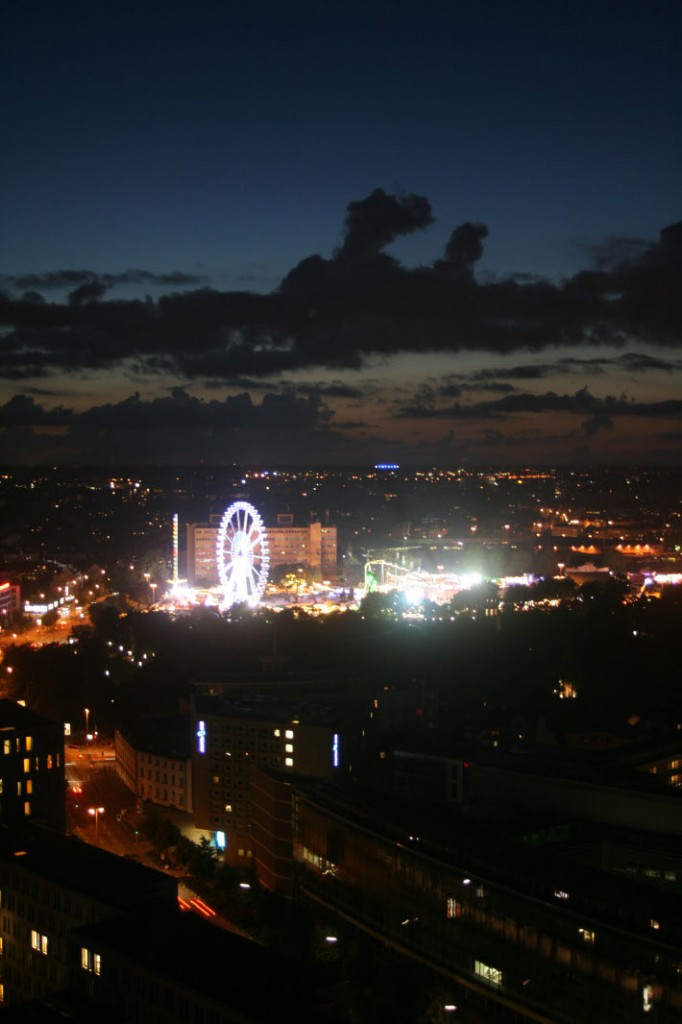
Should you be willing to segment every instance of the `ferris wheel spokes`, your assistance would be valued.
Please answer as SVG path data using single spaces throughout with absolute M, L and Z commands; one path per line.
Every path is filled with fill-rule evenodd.
M 232 504 L 225 512 L 219 529 L 216 552 L 219 576 L 224 596 L 224 606 L 228 607 L 237 602 L 244 602 L 255 607 L 264 592 L 269 565 L 269 557 L 267 536 L 261 517 L 255 508 L 247 502 L 239 501 Z

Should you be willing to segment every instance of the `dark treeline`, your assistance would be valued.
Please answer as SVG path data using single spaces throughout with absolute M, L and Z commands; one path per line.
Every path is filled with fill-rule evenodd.
M 513 716 L 562 718 L 573 727 L 620 729 L 634 716 L 659 728 L 671 727 L 682 718 L 682 695 L 677 674 L 682 648 L 679 620 L 682 598 L 675 587 L 664 591 L 659 600 L 623 603 L 618 587 L 593 585 L 555 607 L 524 609 L 523 594 L 493 609 L 485 593 L 467 599 L 469 607 L 431 609 L 434 617 L 405 621 L 396 611 L 397 595 L 369 594 L 360 610 L 316 618 L 297 608 L 278 613 L 233 609 L 228 617 L 202 609 L 176 619 L 159 612 L 126 611 L 105 603 L 92 608 L 92 624 L 77 629 L 68 644 L 33 647 L 19 643 L 7 650 L 3 671 L 6 693 L 56 720 L 79 722 L 85 705 L 102 731 L 110 732 L 120 720 L 137 714 L 174 713 L 186 705 L 193 677 L 208 673 L 230 673 L 253 679 L 271 674 L 346 677 L 365 682 L 360 690 L 369 698 L 385 687 L 419 688 L 437 711 L 428 724 L 442 729 L 459 728 L 467 720 L 473 727 L 504 726 Z M 577 692 L 577 700 L 557 700 L 557 691 L 566 682 Z

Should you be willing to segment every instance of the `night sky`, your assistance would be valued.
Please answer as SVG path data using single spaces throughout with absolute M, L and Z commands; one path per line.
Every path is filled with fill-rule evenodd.
M 679 0 L 499 2 L 205 2 L 82 3 L 77 0 L 11 0 L 2 7 L 0 86 L 3 101 L 0 188 L 0 463 L 374 463 L 463 465 L 682 463 L 682 5 Z

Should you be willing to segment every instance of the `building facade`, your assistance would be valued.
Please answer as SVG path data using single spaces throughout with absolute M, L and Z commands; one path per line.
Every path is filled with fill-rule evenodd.
M 270 569 L 282 566 L 301 566 L 320 573 L 323 578 L 334 577 L 337 571 L 337 528 L 317 522 L 302 526 L 294 524 L 293 516 L 287 513 L 278 515 L 276 526 L 267 526 L 270 565 Z M 212 522 L 208 524 L 192 523 L 187 525 L 187 576 L 190 584 L 196 586 L 215 586 L 218 582 L 216 547 L 220 522 Z
M 188 813 L 193 812 L 192 761 L 190 754 L 189 723 L 187 716 L 173 721 L 157 720 L 137 723 L 135 729 L 117 728 L 115 736 L 116 771 L 129 790 L 137 796 L 160 806 L 172 807 Z
M 39 822 L 56 831 L 63 832 L 65 825 L 64 726 L 8 699 L 0 700 L 0 822 Z
M 416 825 L 414 813 L 409 827 L 383 807 L 366 808 L 349 797 L 294 787 L 292 817 L 296 896 L 337 912 L 422 964 L 428 964 L 452 984 L 453 1002 L 483 1013 L 486 1020 L 561 1022 L 567 1024 L 628 1024 L 646 1020 L 672 1024 L 682 1015 L 682 896 L 672 887 L 666 891 L 589 866 L 558 859 L 552 852 L 513 843 L 464 819 L 438 838 Z
M 220 834 L 225 846 L 225 857 L 228 863 L 243 863 L 253 856 L 251 767 L 258 766 L 290 776 L 300 775 L 333 780 L 343 769 L 340 751 L 341 742 L 338 730 L 330 721 L 328 707 L 307 700 L 304 712 L 299 704 L 262 696 L 231 701 L 197 694 L 194 699 L 193 800 L 196 827 Z

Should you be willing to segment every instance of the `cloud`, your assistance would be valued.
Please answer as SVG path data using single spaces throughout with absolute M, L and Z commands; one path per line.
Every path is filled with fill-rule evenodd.
M 378 253 L 399 237 L 427 227 L 433 223 L 430 205 L 426 197 L 411 194 L 398 197 L 386 194 L 383 189 L 377 188 L 365 199 L 348 203 L 345 225 L 345 237 L 337 257 L 342 260 L 356 260 Z
M 129 269 L 117 274 L 101 274 L 91 270 L 61 270 L 38 274 L 9 275 L 3 278 L 4 282 L 17 289 L 39 289 L 43 291 L 72 289 L 85 285 L 97 283 L 108 289 L 120 284 L 129 285 L 141 285 L 175 287 L 194 286 L 205 282 L 205 277 L 176 271 L 160 274 L 138 269 Z
M 421 388 L 411 401 L 399 404 L 395 414 L 398 419 L 477 419 L 506 418 L 521 414 L 569 413 L 579 415 L 587 415 L 599 424 L 599 430 L 607 427 L 606 420 L 616 416 L 625 416 L 645 418 L 659 418 L 682 417 L 682 399 L 676 399 L 653 402 L 637 402 L 625 396 L 607 396 L 603 398 L 592 395 L 587 388 L 582 388 L 572 394 L 559 394 L 553 391 L 548 391 L 541 394 L 521 393 L 508 394 L 498 399 L 464 405 L 457 403 L 445 406 L 434 404 Z
M 437 261 L 434 265 L 437 270 L 445 271 L 460 276 L 472 276 L 474 265 L 483 256 L 483 239 L 488 236 L 488 229 L 486 225 L 475 223 L 465 223 L 454 229 L 446 246 L 444 258 Z
M 323 461 L 327 458 L 352 462 L 356 444 L 331 424 L 333 414 L 319 394 L 303 395 L 267 393 L 258 404 L 245 392 L 218 401 L 198 399 L 179 387 L 167 395 L 146 401 L 136 393 L 119 402 L 99 404 L 81 412 L 65 407 L 47 408 L 29 396 L 19 395 L 0 406 L 0 445 L 10 462 L 40 463 L 54 459 L 72 462 L 159 462 L 212 462 Z
M 223 291 L 205 287 L 186 289 L 202 279 L 181 273 L 157 274 L 133 269 L 117 274 L 98 274 L 90 270 L 62 270 L 40 275 L 18 275 L 9 279 L 11 286 L 27 290 L 22 296 L 0 295 L 0 377 L 16 381 L 67 373 L 121 369 L 141 380 L 171 376 L 181 385 L 193 382 L 230 384 L 242 378 L 268 380 L 299 370 L 361 370 L 380 358 L 402 353 L 549 352 L 556 346 L 657 345 L 676 349 L 682 336 L 682 222 L 663 228 L 656 244 L 619 246 L 607 239 L 612 257 L 560 284 L 515 276 L 481 283 L 473 273 L 489 231 L 485 224 L 468 222 L 454 228 L 443 256 L 430 265 L 409 269 L 384 250 L 398 237 L 427 228 L 434 220 L 427 197 L 414 194 L 392 195 L 378 189 L 348 205 L 342 241 L 329 259 L 315 253 L 298 263 L 273 292 Z M 113 300 L 105 293 L 117 284 L 168 285 L 172 290 L 154 299 Z M 540 379 L 550 371 L 547 364 L 520 363 L 515 372 L 518 379 Z M 632 372 L 665 368 L 630 356 Z M 45 302 L 37 290 L 66 292 L 66 301 Z M 579 365 L 597 373 L 605 364 L 598 354 Z M 500 371 L 497 380 L 512 379 L 515 371 Z
M 581 424 L 581 428 L 587 437 L 593 437 L 602 430 L 614 430 L 614 423 L 612 417 L 602 413 L 591 416 Z
M 630 236 L 609 236 L 598 241 L 585 243 L 581 247 L 592 260 L 596 269 L 600 270 L 607 270 L 640 259 L 651 247 L 651 242 L 641 238 Z
M 98 281 L 92 281 L 81 285 L 68 294 L 68 301 L 71 306 L 80 305 L 86 302 L 97 302 L 103 297 L 107 289 L 103 283 Z

